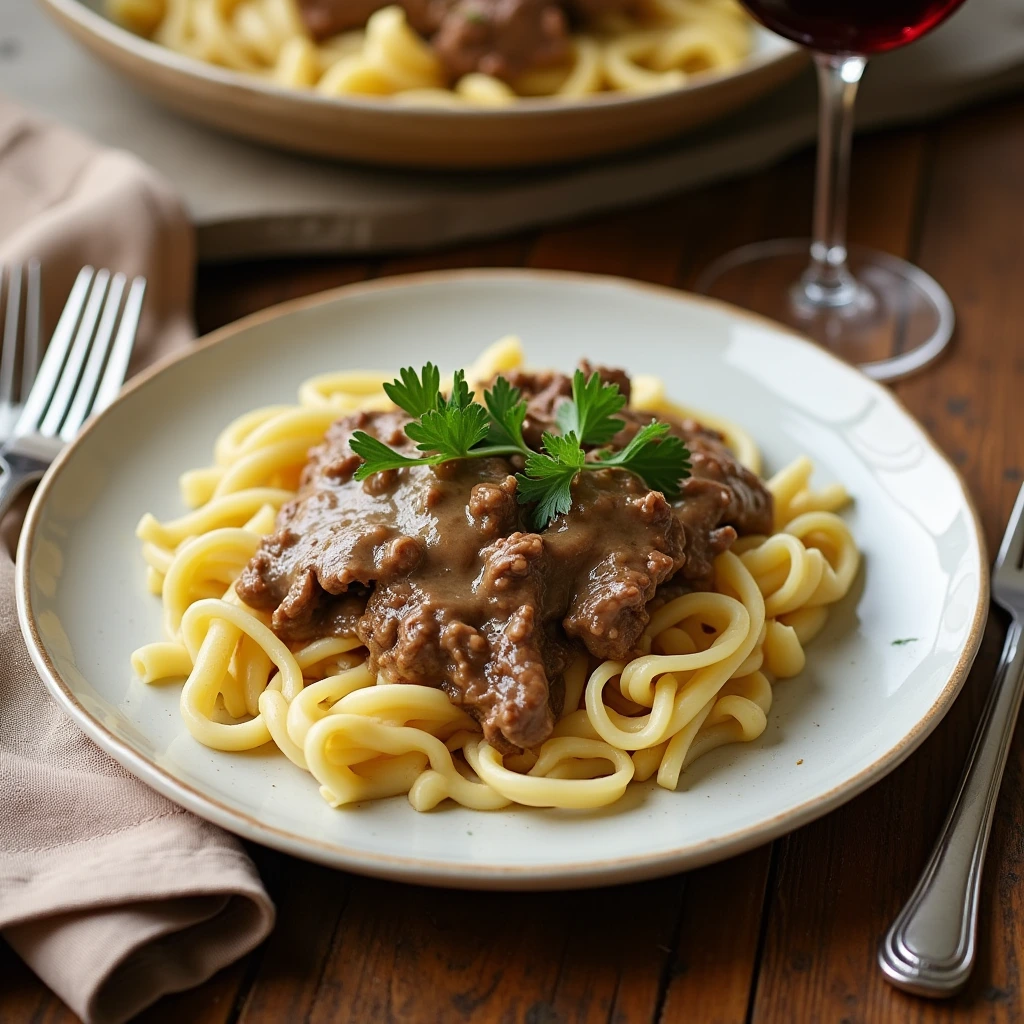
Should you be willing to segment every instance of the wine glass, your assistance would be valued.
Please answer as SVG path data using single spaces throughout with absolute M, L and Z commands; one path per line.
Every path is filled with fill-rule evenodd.
M 935 280 L 913 264 L 887 253 L 846 245 L 846 221 L 851 139 L 855 98 L 869 55 L 911 43 L 949 16 L 964 0 L 739 0 L 750 13 L 768 28 L 812 49 L 820 90 L 819 135 L 812 239 L 786 239 L 750 244 L 720 257 L 697 279 L 696 290 L 749 308 L 797 328 L 877 380 L 891 380 L 908 375 L 933 361 L 949 343 L 954 327 L 954 312 L 948 296 Z M 773 286 L 783 279 L 795 282 L 786 292 Z

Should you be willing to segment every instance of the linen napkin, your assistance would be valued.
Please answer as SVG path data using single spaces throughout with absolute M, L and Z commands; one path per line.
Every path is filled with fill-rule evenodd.
M 33 667 L 16 620 L 13 565 L 8 547 L 0 544 L 0 931 L 43 981 L 89 1024 L 119 1024 L 164 994 L 195 986 L 260 943 L 273 927 L 274 908 L 250 859 L 236 839 L 177 807 L 138 781 L 93 745 L 53 703 Z M 175 194 L 150 169 L 128 153 L 103 150 L 74 133 L 32 117 L 0 97 L 0 263 L 40 259 L 47 331 L 51 331 L 78 270 L 85 264 L 146 276 L 149 284 L 135 362 L 147 362 L 189 341 L 194 252 L 193 234 Z M 20 526 L 15 514 L 5 525 L 8 545 Z

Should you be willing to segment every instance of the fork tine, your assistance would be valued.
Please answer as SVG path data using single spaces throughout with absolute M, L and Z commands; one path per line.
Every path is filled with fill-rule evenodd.
M 14 374 L 20 341 L 19 335 L 21 288 L 21 267 L 17 263 L 6 268 L 6 310 L 4 320 L 2 351 L 0 355 L 0 403 L 11 403 L 15 401 L 14 386 Z
M 31 433 L 36 430 L 57 385 L 65 358 L 84 308 L 87 294 L 94 275 L 93 267 L 85 267 L 80 271 L 66 303 L 21 414 L 15 426 L 14 433 L 19 435 Z
M 60 430 L 61 440 L 72 441 L 84 421 L 93 403 L 93 397 L 113 338 L 126 281 L 125 275 L 119 272 L 111 280 L 97 331 L 93 339 L 87 362 L 75 392 L 71 407 Z
M 147 284 L 146 279 L 140 276 L 133 280 L 125 305 L 116 339 L 112 348 L 105 373 L 92 407 L 92 412 L 100 412 L 110 404 L 118 393 L 124 381 L 131 354 L 136 338 L 143 300 Z
M 1024 485 L 1018 493 L 1010 519 L 995 561 L 995 576 L 1014 574 L 1021 568 L 1022 553 L 1024 555 Z
M 24 321 L 25 325 L 22 364 L 21 401 L 25 401 L 39 368 L 40 347 L 39 343 L 41 326 L 41 275 L 40 264 L 37 259 L 31 259 L 27 266 L 26 305 Z
M 71 404 L 76 386 L 94 337 L 110 275 L 108 270 L 101 270 L 96 273 L 84 313 L 66 362 L 48 409 L 38 430 L 41 435 L 49 437 L 56 436 Z

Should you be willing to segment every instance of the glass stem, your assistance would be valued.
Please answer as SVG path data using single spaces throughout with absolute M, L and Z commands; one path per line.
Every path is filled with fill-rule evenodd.
M 866 64 L 864 56 L 839 56 L 817 53 L 814 55 L 819 85 L 819 132 L 811 262 L 798 287 L 797 303 L 819 309 L 841 307 L 854 301 L 857 295 L 857 286 L 847 268 L 846 235 L 851 143 L 856 95 Z

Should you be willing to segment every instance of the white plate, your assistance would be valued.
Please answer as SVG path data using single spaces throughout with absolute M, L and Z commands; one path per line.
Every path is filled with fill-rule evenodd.
M 669 137 L 724 116 L 777 87 L 806 64 L 807 51 L 757 25 L 752 52 L 742 64 L 726 71 L 697 75 L 684 87 L 648 94 L 607 93 L 575 100 L 525 98 L 504 107 L 439 108 L 410 106 L 374 96 L 329 97 L 313 91 L 283 88 L 255 75 L 235 72 L 179 53 L 139 37 L 110 21 L 102 14 L 103 0 L 42 0 L 48 12 L 82 45 L 131 81 L 132 85 L 180 114 L 231 133 L 300 153 L 398 166 L 447 168 L 506 167 L 560 163 L 608 154 Z
M 514 271 L 427 274 L 352 287 L 257 315 L 216 333 L 204 346 L 136 382 L 57 462 L 35 497 L 20 548 L 19 611 L 34 659 L 54 696 L 89 736 L 142 779 L 180 804 L 246 837 L 307 858 L 359 872 L 443 885 L 535 888 L 600 884 L 660 875 L 738 853 L 825 813 L 881 777 L 909 754 L 939 721 L 959 691 L 980 641 L 987 605 L 987 564 L 976 514 L 956 472 L 890 393 L 819 349 L 767 321 L 673 291 L 599 277 Z M 815 460 L 822 483 L 840 479 L 857 499 L 847 519 L 865 556 L 861 577 L 810 648 L 806 672 L 778 685 L 768 727 L 759 741 L 717 749 L 687 770 L 677 793 L 649 784 L 632 786 L 622 802 L 600 813 L 521 809 L 484 814 L 450 806 L 419 815 L 403 797 L 340 811 L 327 807 L 310 777 L 270 750 L 243 755 L 211 751 L 192 740 L 178 717 L 178 686 L 147 687 L 134 678 L 128 658 L 134 647 L 161 636 L 160 602 L 149 594 L 133 527 L 145 510 L 166 518 L 183 511 L 176 483 L 180 471 L 209 462 L 213 438 L 231 418 L 255 406 L 292 401 L 302 379 L 333 368 L 394 368 L 430 358 L 448 367 L 464 366 L 484 346 L 509 331 L 522 335 L 531 364 L 571 368 L 580 356 L 664 376 L 671 396 L 742 422 L 762 444 L 770 470 L 805 452 Z

